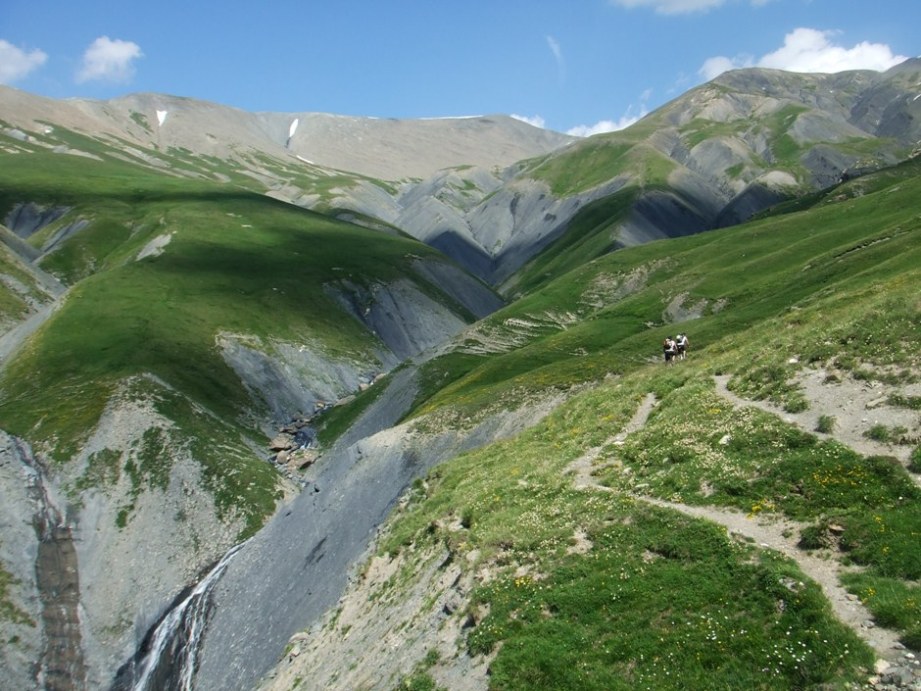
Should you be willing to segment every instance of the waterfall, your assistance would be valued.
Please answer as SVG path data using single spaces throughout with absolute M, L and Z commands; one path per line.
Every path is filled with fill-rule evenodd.
M 218 581 L 229 562 L 246 543 L 245 541 L 230 549 L 210 572 L 177 604 L 173 606 L 150 633 L 136 656 L 118 672 L 112 691 L 191 691 L 196 670 L 198 650 L 211 607 L 211 590 Z

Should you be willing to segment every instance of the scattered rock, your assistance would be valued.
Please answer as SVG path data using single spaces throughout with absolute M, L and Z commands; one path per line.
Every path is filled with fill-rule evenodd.
M 921 691 L 921 665 L 912 652 L 907 652 L 898 659 L 890 663 L 883 660 L 878 660 L 874 669 L 875 674 L 869 679 L 870 687 L 878 691 Z

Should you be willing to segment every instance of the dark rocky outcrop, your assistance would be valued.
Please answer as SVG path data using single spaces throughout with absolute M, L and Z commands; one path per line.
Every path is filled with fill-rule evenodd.
M 80 611 L 80 572 L 74 541 L 72 517 L 67 516 L 67 507 L 48 478 L 42 464 L 27 444 L 13 437 L 2 435 L 1 465 L 0 486 L 9 515 L 4 516 L 4 548 L 21 550 L 30 556 L 32 573 L 21 572 L 16 579 L 15 616 L 1 627 L 7 635 L 3 645 L 4 677 L 19 688 L 39 687 L 57 691 L 78 691 L 86 687 L 87 677 Z M 0 553 L 3 566 L 10 562 L 14 569 L 26 566 L 18 560 L 8 559 L 9 554 Z M 17 653 L 40 647 L 32 659 L 22 659 Z M 14 516 L 11 512 L 27 502 L 30 509 L 23 515 Z M 31 524 L 35 534 L 29 535 L 21 530 L 24 524 Z
M 70 208 L 65 206 L 43 207 L 31 202 L 17 203 L 4 219 L 4 224 L 20 238 L 27 238 L 47 226 L 57 221 L 70 211 Z

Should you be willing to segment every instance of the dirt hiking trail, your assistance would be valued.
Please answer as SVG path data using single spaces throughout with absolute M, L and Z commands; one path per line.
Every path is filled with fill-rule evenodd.
M 873 649 L 880 661 L 878 668 L 896 660 L 904 654 L 904 648 L 894 632 L 876 626 L 870 613 L 857 597 L 847 592 L 840 583 L 840 575 L 851 568 L 839 562 L 830 550 L 806 552 L 796 546 L 802 525 L 777 515 L 750 515 L 737 511 L 711 507 L 692 506 L 635 495 L 636 500 L 681 512 L 686 515 L 711 521 L 724 526 L 730 534 L 756 543 L 762 548 L 774 550 L 795 561 L 803 572 L 820 586 L 838 619 L 850 628 Z M 657 403 L 654 394 L 648 394 L 624 429 L 610 439 L 601 447 L 594 448 L 572 463 L 568 469 L 577 488 L 610 492 L 614 490 L 598 483 L 592 475 L 592 467 L 602 448 L 608 444 L 620 445 L 632 433 L 641 430 Z M 769 406 L 739 398 L 726 389 L 727 377 L 717 377 L 717 391 L 736 406 L 757 405 L 788 420 L 788 416 Z M 854 450 L 862 454 L 879 453 L 868 444 L 861 444 Z

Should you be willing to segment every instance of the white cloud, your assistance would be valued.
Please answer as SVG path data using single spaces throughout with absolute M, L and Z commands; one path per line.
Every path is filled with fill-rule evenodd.
M 511 114 L 510 117 L 526 123 L 539 128 L 545 128 L 545 119 L 539 115 L 531 116 L 524 116 L 516 114 Z
M 711 80 L 723 73 L 730 70 L 753 66 L 753 59 L 749 56 L 738 56 L 734 58 L 730 58 L 723 56 L 718 56 L 707 59 L 699 70 L 699 74 L 707 81 Z
M 84 53 L 83 61 L 76 77 L 78 83 L 97 80 L 120 83 L 128 82 L 133 77 L 135 70 L 133 62 L 143 56 L 140 47 L 135 43 L 118 39 L 113 40 L 106 36 L 102 36 L 94 41 Z
M 565 134 L 580 137 L 586 137 L 602 133 L 617 131 L 636 121 L 634 120 L 626 121 L 626 125 L 623 117 L 620 121 L 604 120 L 598 122 L 593 125 L 581 125 L 568 129 Z
M 851 48 L 836 45 L 831 41 L 836 32 L 802 28 L 798 28 L 786 35 L 782 47 L 765 55 L 756 61 L 750 56 L 738 56 L 731 58 L 723 56 L 712 57 L 705 61 L 698 73 L 705 79 L 709 80 L 730 69 L 755 66 L 807 73 L 834 73 L 848 70 L 863 69 L 883 71 L 906 60 L 906 56 L 894 55 L 888 45 L 862 42 Z
M 565 134 L 581 137 L 587 137 L 597 134 L 618 131 L 626 128 L 633 124 L 649 113 L 646 104 L 651 95 L 651 90 L 646 90 L 641 97 L 641 104 L 638 106 L 631 105 L 628 109 L 626 113 L 617 120 L 602 120 L 592 125 L 581 125 L 568 129 Z
M 759 66 L 798 72 L 821 72 L 832 73 L 856 69 L 867 69 L 883 71 L 907 59 L 907 57 L 894 55 L 888 45 L 862 42 L 850 49 L 832 44 L 830 38 L 835 32 L 803 28 L 798 28 L 785 36 L 784 45 L 780 49 L 761 58 Z
M 47 54 L 38 49 L 26 52 L 4 40 L 0 39 L 0 84 L 10 84 L 24 77 L 47 61 Z
M 725 0 L 612 0 L 612 4 L 618 5 L 628 9 L 640 7 L 646 7 L 653 8 L 658 14 L 676 14 L 693 12 L 698 11 L 706 11 L 724 4 Z

